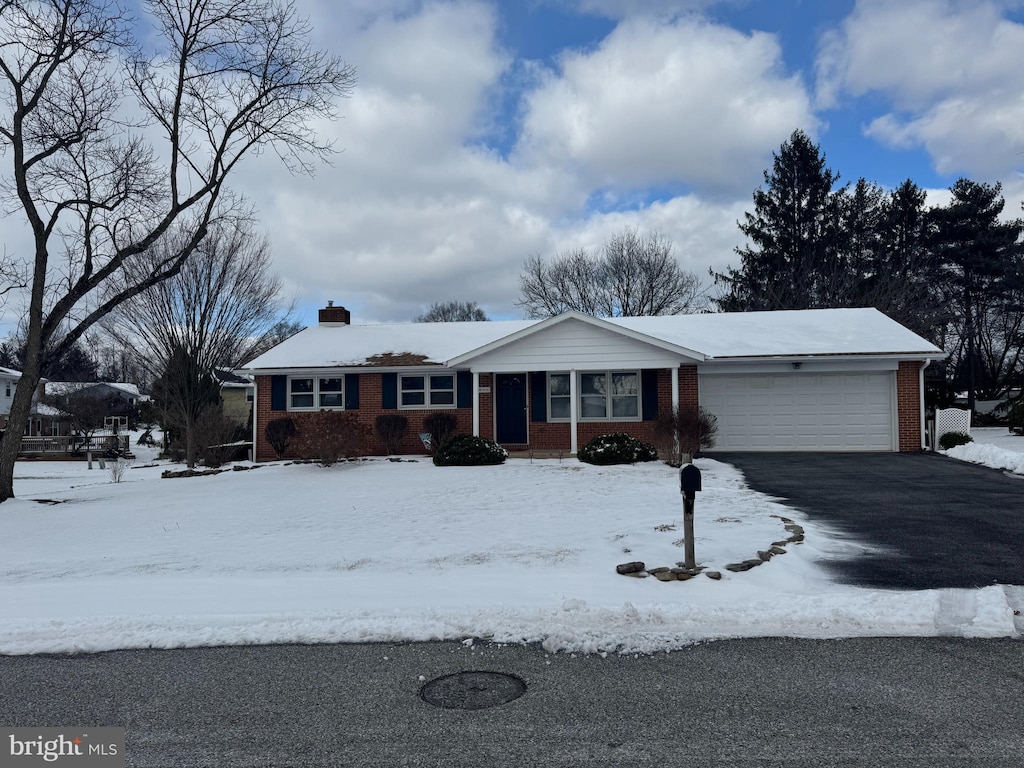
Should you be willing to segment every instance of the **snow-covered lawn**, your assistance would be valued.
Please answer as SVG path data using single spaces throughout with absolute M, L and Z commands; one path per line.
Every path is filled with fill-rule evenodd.
M 1005 427 L 995 427 L 983 428 L 973 427 L 970 432 L 975 441 L 962 446 L 957 446 L 943 453 L 954 458 L 995 468 L 1007 470 L 1015 474 L 1024 475 L 1024 436 L 1011 434 Z
M 1000 637 L 1014 634 L 1012 611 L 1002 588 L 905 592 L 873 591 L 835 584 L 817 563 L 818 559 L 851 556 L 859 549 L 746 486 L 736 469 L 710 459 L 698 460 L 705 490 L 697 497 L 695 546 L 698 562 L 723 573 L 721 582 L 702 576 L 681 583 L 617 576 L 616 564 L 641 559 L 648 567 L 673 566 L 684 557 L 677 472 L 659 463 L 602 468 L 567 460 L 512 460 L 499 467 L 436 468 L 426 459 L 398 462 L 376 459 L 330 467 L 278 464 L 206 477 L 160 479 L 161 466 L 141 466 L 148 458 L 141 456 L 119 484 L 105 471 L 75 463 L 19 462 L 16 472 L 17 499 L 0 505 L 0 653 L 284 642 L 379 641 L 486 638 L 506 642 L 540 641 L 549 650 L 652 652 L 715 638 L 775 635 L 810 637 L 956 634 Z M 787 536 L 777 515 L 788 515 L 806 528 L 806 541 L 747 573 L 730 573 L 723 565 L 748 558 Z

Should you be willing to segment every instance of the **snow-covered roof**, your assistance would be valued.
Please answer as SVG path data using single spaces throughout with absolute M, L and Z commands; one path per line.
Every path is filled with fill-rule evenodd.
M 242 370 L 297 368 L 424 365 L 443 365 L 448 360 L 540 322 L 536 320 L 498 321 L 311 326 L 296 334 L 244 366 Z
M 609 322 L 683 346 L 693 348 L 712 358 L 811 356 L 826 355 L 944 355 L 940 348 L 873 308 L 826 309 L 706 314 L 676 316 L 609 318 Z
M 222 389 L 233 389 L 238 388 L 245 389 L 252 388 L 254 384 L 251 376 L 247 375 L 244 376 L 236 374 L 232 371 L 224 369 L 213 368 L 213 376 L 217 381 Z
M 824 355 L 943 356 L 942 350 L 873 308 L 706 314 L 602 319 L 629 332 L 631 338 L 641 334 L 659 342 L 699 353 L 709 359 L 818 356 Z M 295 335 L 242 367 L 246 371 L 298 368 L 330 368 L 376 366 L 443 365 L 457 357 L 460 364 L 473 357 L 475 351 L 500 347 L 503 339 L 541 331 L 552 324 L 552 319 L 510 321 L 312 326 Z M 571 319 L 580 315 L 569 313 L 559 318 Z
M 0 377 L 11 378 L 16 379 L 20 379 L 21 375 L 21 372 L 15 370 L 0 366 Z
M 69 382 L 48 381 L 44 382 L 44 391 L 46 395 L 55 396 L 65 395 L 91 388 L 105 386 L 119 391 L 134 398 L 140 398 L 141 394 L 137 385 L 125 382 Z

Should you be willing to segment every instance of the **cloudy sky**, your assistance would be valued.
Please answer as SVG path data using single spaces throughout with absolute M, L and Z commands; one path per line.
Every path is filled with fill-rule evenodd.
M 409 0 L 296 0 L 315 26 L 316 42 L 358 68 L 358 86 L 340 106 L 341 119 L 324 127 L 343 151 L 313 178 L 289 176 L 270 156 L 252 159 L 237 174 L 233 185 L 255 202 L 274 249 L 276 266 L 307 323 L 328 298 L 351 309 L 356 322 L 409 320 L 435 300 L 477 300 L 493 318 L 517 318 L 518 277 L 525 257 L 594 245 L 625 226 L 661 231 L 672 240 L 682 266 L 703 276 L 737 261 L 733 250 L 742 240 L 737 224 L 777 147 L 798 127 L 814 137 L 845 182 L 863 176 L 890 188 L 909 178 L 940 195 L 958 176 L 1003 183 L 1010 214 L 1019 215 L 1024 186 L 1024 2 L 1005 0 Z

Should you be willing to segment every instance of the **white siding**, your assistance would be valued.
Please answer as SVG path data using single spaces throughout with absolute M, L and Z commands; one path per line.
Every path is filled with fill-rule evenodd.
M 760 450 L 886 451 L 895 449 L 893 416 L 894 374 L 889 372 L 804 373 L 791 372 L 774 374 L 700 374 L 700 404 L 718 418 L 718 432 L 715 450 Z
M 537 332 L 473 359 L 471 366 L 475 371 L 513 372 L 547 370 L 590 369 L 603 370 L 655 368 L 669 368 L 680 364 L 682 358 L 658 347 L 576 320 L 568 320 Z

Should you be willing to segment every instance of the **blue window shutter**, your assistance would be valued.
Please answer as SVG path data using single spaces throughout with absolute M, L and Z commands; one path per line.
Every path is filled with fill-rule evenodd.
M 357 410 L 359 407 L 359 374 L 345 374 L 344 381 L 345 410 Z
M 276 411 L 283 411 L 287 409 L 287 377 L 283 375 L 275 375 L 271 377 L 271 410 Z
M 641 383 L 642 417 L 643 421 L 651 421 L 656 419 L 658 415 L 658 370 L 652 369 L 646 369 L 641 371 Z
M 396 409 L 398 406 L 398 373 L 384 373 L 382 376 L 382 409 Z
M 473 401 L 472 385 L 473 377 L 471 372 L 467 371 L 459 371 L 457 374 L 457 408 L 468 408 L 472 407 Z
M 533 372 L 529 373 L 531 397 L 531 420 L 534 422 L 547 422 L 547 391 L 546 372 Z

